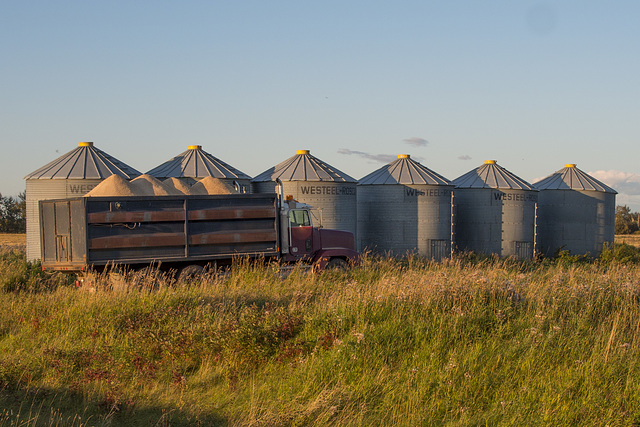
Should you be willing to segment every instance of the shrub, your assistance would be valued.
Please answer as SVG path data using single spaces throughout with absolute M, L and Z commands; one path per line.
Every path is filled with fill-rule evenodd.
M 636 263 L 640 262 L 640 248 L 623 243 L 619 244 L 614 244 L 613 246 L 606 244 L 603 246 L 603 250 L 599 259 L 602 263 L 609 264 L 613 262 L 624 263 Z
M 554 258 L 555 258 L 558 263 L 563 265 L 574 264 L 584 264 L 591 263 L 592 259 L 589 255 L 583 254 L 571 254 L 569 250 L 560 250 Z
M 24 252 L 12 250 L 0 252 L 0 291 L 5 292 L 40 292 L 53 290 L 62 285 L 69 285 L 73 282 L 73 277 L 59 273 L 50 274 L 42 271 L 40 265 L 40 261 L 32 262 L 27 261 Z

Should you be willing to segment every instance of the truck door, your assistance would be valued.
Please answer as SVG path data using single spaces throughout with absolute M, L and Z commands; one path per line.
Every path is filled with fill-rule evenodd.
M 305 257 L 312 253 L 313 247 L 313 228 L 310 219 L 308 210 L 294 209 L 289 211 L 289 250 L 291 255 L 298 257 Z

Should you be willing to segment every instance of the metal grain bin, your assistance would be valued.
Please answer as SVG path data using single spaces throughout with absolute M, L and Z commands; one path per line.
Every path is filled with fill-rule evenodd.
M 95 147 L 92 142 L 80 142 L 78 147 L 26 176 L 26 217 L 27 260 L 34 260 L 39 259 L 41 255 L 40 236 L 40 221 L 38 207 L 38 201 L 43 200 L 77 197 L 82 196 L 91 190 L 106 178 L 114 174 L 130 179 L 140 176 L 140 172 Z
M 533 184 L 539 189 L 538 218 L 538 225 L 537 229 L 540 251 L 547 256 L 552 256 L 560 250 L 567 250 L 574 254 L 599 256 L 604 243 L 613 244 L 615 228 L 615 199 L 616 191 L 577 168 L 575 164 L 567 164 L 564 168 Z
M 415 161 L 408 155 L 399 155 L 398 159 L 367 175 L 359 181 L 357 194 L 358 230 L 358 240 L 360 250 L 370 249 L 379 253 L 389 253 L 393 255 L 404 255 L 415 253 L 434 259 L 440 259 L 450 255 L 452 234 L 452 195 L 454 186 L 452 182 Z
M 535 250 L 535 214 L 538 191 L 530 184 L 498 165 L 495 160 L 487 160 L 484 164 L 454 180 L 455 190 L 454 204 L 455 208 L 456 233 L 455 237 L 457 249 L 502 256 L 513 256 L 523 259 L 531 259 Z
M 322 220 L 322 224 L 325 228 L 349 231 L 356 234 L 356 180 L 310 154 L 309 150 L 298 150 L 295 155 L 255 177 L 252 181 L 254 193 L 272 193 L 276 191 L 276 180 L 280 180 L 283 184 L 283 189 L 285 196 L 290 195 L 297 201 L 308 204 L 317 210 Z
M 151 175 L 161 180 L 172 178 L 177 178 L 184 181 L 190 186 L 199 180 L 208 177 L 219 179 L 234 187 L 241 193 L 247 193 L 251 192 L 251 177 L 217 158 L 203 150 L 200 145 L 190 145 L 188 150 L 178 155 L 147 172 L 147 174 Z

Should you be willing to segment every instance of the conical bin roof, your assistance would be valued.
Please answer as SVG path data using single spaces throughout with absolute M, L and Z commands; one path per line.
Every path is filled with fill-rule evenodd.
M 364 177 L 359 181 L 359 185 L 392 185 L 396 184 L 411 185 L 447 185 L 452 187 L 453 183 L 447 179 L 410 158 L 410 155 L 402 154 L 397 159 Z
M 279 180 L 283 181 L 317 181 L 348 182 L 355 183 L 358 181 L 310 154 L 309 150 L 298 150 L 296 154 L 288 159 L 256 176 L 252 181 L 255 182 L 267 182 Z
M 203 150 L 200 145 L 193 145 L 188 147 L 188 150 L 178 155 L 147 172 L 148 174 L 160 179 L 173 178 L 200 178 L 211 177 L 221 179 L 244 179 L 249 180 L 251 177 L 217 158 Z
M 142 174 L 138 171 L 94 146 L 92 142 L 80 142 L 78 147 L 24 177 L 25 180 L 36 179 L 104 179 L 115 174 L 127 179 L 132 179 Z
M 499 189 L 528 190 L 537 191 L 537 189 L 527 182 L 497 164 L 496 160 L 486 160 L 484 164 L 473 170 L 472 170 L 453 180 L 453 184 L 458 188 L 490 188 Z
M 566 190 L 589 191 L 597 191 L 607 193 L 617 194 L 617 191 L 609 187 L 576 167 L 576 164 L 566 164 L 564 168 L 533 184 L 540 190 Z

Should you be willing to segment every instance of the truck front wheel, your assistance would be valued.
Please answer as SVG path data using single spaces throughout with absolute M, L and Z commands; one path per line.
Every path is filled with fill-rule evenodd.
M 334 270 L 344 270 L 348 269 L 348 264 L 344 259 L 340 258 L 332 258 L 329 262 L 327 266 L 327 269 Z

